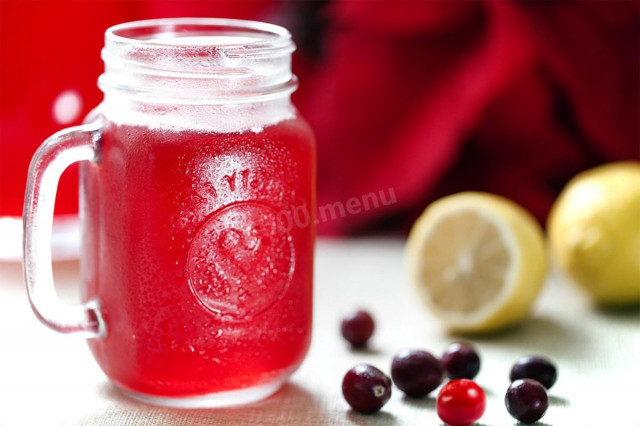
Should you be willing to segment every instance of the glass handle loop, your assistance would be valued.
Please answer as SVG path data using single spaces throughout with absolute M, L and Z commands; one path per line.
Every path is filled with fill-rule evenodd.
M 101 337 L 106 334 L 106 328 L 102 318 L 98 301 L 96 300 L 77 305 L 70 305 L 59 299 L 55 291 L 52 269 L 51 240 L 55 199 L 59 179 L 63 171 L 74 162 L 83 161 L 95 161 L 97 157 L 102 125 L 99 120 L 91 123 L 66 129 L 54 134 L 45 141 L 36 152 L 30 164 L 24 203 L 23 218 L 24 233 L 23 248 L 25 281 L 32 309 L 41 322 L 57 332 L 79 334 L 86 338 Z

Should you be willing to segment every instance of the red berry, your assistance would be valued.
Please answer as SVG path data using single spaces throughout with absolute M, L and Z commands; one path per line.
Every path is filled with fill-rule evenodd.
M 529 378 L 537 381 L 543 385 L 547 389 L 551 388 L 557 380 L 557 370 L 554 364 L 546 358 L 533 356 L 527 356 L 519 359 L 512 368 L 510 375 L 510 379 L 512 382 L 519 379 Z
M 417 398 L 425 396 L 435 389 L 441 384 L 443 377 L 443 369 L 440 361 L 428 352 L 419 350 L 404 350 L 394 357 L 391 368 L 391 374 L 393 381 L 397 387 L 409 396 Z
M 343 336 L 354 348 L 358 348 L 366 346 L 367 342 L 374 332 L 374 322 L 372 317 L 367 311 L 359 310 L 350 314 L 344 318 L 341 324 L 341 331 Z
M 518 379 L 513 382 L 508 389 L 505 398 L 505 403 L 508 411 L 514 418 L 524 423 L 534 423 L 543 417 L 548 407 L 548 396 L 545 387 L 534 379 Z
M 344 377 L 342 385 L 342 390 L 344 398 L 354 410 L 367 414 L 376 412 L 387 403 L 391 395 L 391 379 L 378 369 L 368 364 L 359 364 L 348 371 Z
M 478 373 L 480 369 L 480 359 L 475 349 L 471 344 L 464 342 L 455 342 L 448 346 L 441 359 L 442 365 L 450 379 L 464 378 L 469 379 L 473 379 Z
M 481 418 L 485 410 L 486 404 L 486 400 L 484 392 L 476 383 L 471 380 L 465 379 L 457 379 L 449 382 L 439 391 L 437 402 L 437 412 L 440 419 L 448 425 L 453 426 L 467 426 L 472 424 Z

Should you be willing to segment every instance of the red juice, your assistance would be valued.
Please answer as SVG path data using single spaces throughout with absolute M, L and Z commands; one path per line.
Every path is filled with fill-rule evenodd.
M 286 378 L 304 359 L 311 337 L 313 244 L 315 232 L 315 160 L 313 135 L 305 122 L 296 117 L 259 129 L 228 133 L 135 126 L 108 122 L 102 136 L 99 161 L 81 164 L 81 218 L 83 226 L 82 273 L 86 300 L 98 299 L 107 330 L 106 337 L 88 341 L 90 348 L 105 374 L 125 389 L 151 395 L 185 397 L 257 386 Z

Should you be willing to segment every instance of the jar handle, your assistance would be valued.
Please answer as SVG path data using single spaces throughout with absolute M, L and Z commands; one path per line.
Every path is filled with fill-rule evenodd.
M 23 243 L 24 273 L 29 298 L 33 311 L 41 322 L 58 332 L 79 334 L 88 338 L 105 336 L 106 330 L 97 300 L 77 305 L 69 305 L 58 298 L 55 291 L 52 272 L 51 239 L 55 198 L 59 179 L 63 171 L 74 162 L 92 160 L 96 161 L 101 134 L 102 124 L 99 120 L 91 123 L 62 130 L 49 137 L 37 150 L 30 164 L 26 190 L 23 215 L 24 237 Z

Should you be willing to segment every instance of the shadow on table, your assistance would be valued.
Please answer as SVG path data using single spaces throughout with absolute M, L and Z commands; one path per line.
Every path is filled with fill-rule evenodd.
M 349 351 L 353 354 L 364 355 L 379 355 L 383 354 L 383 351 L 378 348 L 370 346 L 360 347 L 353 347 L 347 344 L 346 346 Z
M 350 409 L 346 412 L 346 416 L 349 421 L 353 424 L 357 425 L 368 426 L 382 425 L 387 426 L 404 425 L 404 423 L 399 420 L 392 414 L 388 412 L 384 411 L 384 407 L 382 412 L 380 411 L 374 414 L 362 414 Z
M 402 399 L 403 403 L 409 405 L 413 407 L 434 410 L 435 413 L 436 405 L 436 398 L 432 396 L 428 396 L 423 398 L 413 398 L 406 395 L 403 395 Z
M 597 315 L 607 317 L 607 319 L 613 320 L 617 322 L 637 326 L 638 322 L 640 319 L 640 303 L 639 303 L 628 306 L 617 307 L 607 306 L 595 306 L 594 309 Z
M 549 424 L 542 422 L 528 423 L 518 422 L 514 424 L 517 426 L 553 426 Z M 481 425 L 477 425 L 478 426 L 482 426 Z M 476 426 L 476 425 L 474 424 L 474 426 Z
M 316 397 L 312 393 L 300 386 L 288 383 L 278 392 L 265 400 L 250 404 L 226 408 L 204 409 L 178 409 L 152 406 L 132 400 L 124 395 L 111 383 L 106 382 L 99 391 L 102 397 L 111 401 L 111 407 L 101 414 L 101 420 L 106 424 L 117 424 L 124 417 L 131 419 L 143 419 L 150 424 L 160 424 L 164 426 L 193 424 L 202 425 L 251 424 L 271 425 L 290 424 L 324 425 L 331 420 L 325 417 Z
M 593 344 L 579 325 L 560 322 L 551 318 L 538 316 L 529 318 L 521 324 L 513 328 L 499 332 L 485 335 L 473 336 L 473 341 L 497 344 L 521 348 L 523 353 L 540 353 L 550 357 L 558 357 L 562 358 L 568 356 L 575 359 L 589 358 L 591 354 L 590 347 Z
M 550 395 L 548 396 L 549 400 L 549 404 L 552 406 L 556 406 L 567 407 L 571 405 L 569 400 L 565 398 L 557 396 L 558 395 Z

